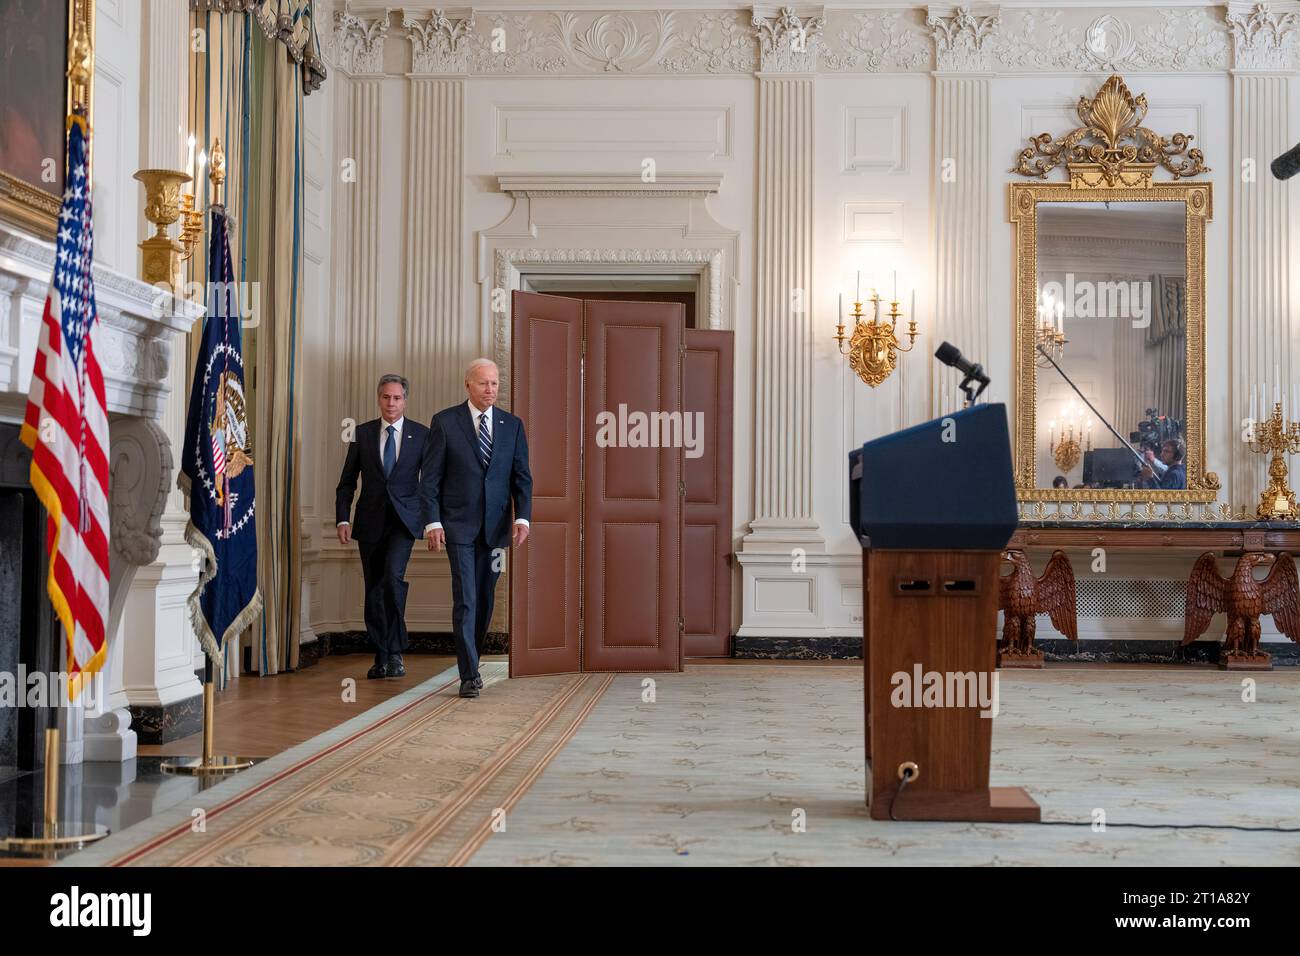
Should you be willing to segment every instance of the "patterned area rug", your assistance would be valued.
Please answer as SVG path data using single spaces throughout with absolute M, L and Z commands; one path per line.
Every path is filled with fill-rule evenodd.
M 994 721 L 993 785 L 1023 785 L 1042 806 L 1044 821 L 1083 822 L 1084 826 L 909 823 L 870 820 L 866 807 L 861 666 L 693 665 L 682 675 L 655 675 L 655 702 L 645 701 L 641 675 L 619 675 L 582 728 L 514 809 L 504 831 L 491 833 L 471 865 L 1219 865 L 1300 865 L 1300 834 L 1199 829 L 1127 829 L 1119 822 L 1300 827 L 1300 672 L 1256 673 L 1256 700 L 1243 702 L 1242 676 L 1213 671 L 1056 669 L 1001 673 L 1001 714 Z M 1097 810 L 1105 811 L 1106 830 L 1092 829 Z
M 614 679 L 608 675 L 565 676 L 509 681 L 505 663 L 491 662 L 481 667 L 485 685 L 479 700 L 460 700 L 454 668 L 333 730 L 217 785 L 193 801 L 128 829 L 68 858 L 61 865 L 158 866 L 362 866 L 457 865 L 467 860 L 573 734 Z M 194 828 L 195 808 L 204 810 L 202 830 Z

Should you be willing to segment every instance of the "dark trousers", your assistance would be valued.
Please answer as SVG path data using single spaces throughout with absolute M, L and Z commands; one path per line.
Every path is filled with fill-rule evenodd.
M 453 591 L 453 632 L 460 679 L 469 680 L 479 677 L 479 663 L 493 611 L 495 586 L 500 573 L 499 568 L 493 570 L 493 552 L 481 532 L 474 544 L 447 544 Z
M 404 652 L 410 643 L 404 617 L 409 584 L 404 579 L 414 539 L 394 513 L 390 513 L 388 524 L 383 535 L 376 541 L 359 541 L 365 588 L 364 614 L 368 636 L 375 650 L 377 663 L 386 664 L 390 657 Z

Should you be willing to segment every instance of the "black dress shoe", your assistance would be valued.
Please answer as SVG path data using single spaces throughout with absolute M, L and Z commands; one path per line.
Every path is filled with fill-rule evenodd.
M 483 681 L 481 677 L 476 677 L 473 679 L 473 683 L 476 689 L 482 689 L 483 685 Z
M 387 670 L 386 665 L 379 663 L 375 663 L 368 671 L 366 675 L 368 679 L 377 679 L 387 677 Z
M 463 680 L 460 685 L 459 694 L 460 698 L 477 698 L 479 695 L 479 689 L 475 685 L 474 680 Z
M 392 678 L 406 677 L 406 672 L 403 659 L 399 654 L 389 660 L 386 669 L 386 676 Z

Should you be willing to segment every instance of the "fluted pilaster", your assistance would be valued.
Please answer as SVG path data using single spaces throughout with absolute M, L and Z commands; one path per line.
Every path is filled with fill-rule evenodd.
M 1266 482 L 1266 456 L 1249 454 L 1240 443 L 1242 423 L 1251 414 L 1251 396 L 1267 383 L 1267 400 L 1271 402 L 1278 369 L 1283 386 L 1293 380 L 1290 352 L 1291 269 L 1289 215 L 1286 186 L 1267 171 L 1269 162 L 1294 144 L 1289 132 L 1289 77 L 1294 71 L 1292 50 L 1299 19 L 1293 14 L 1273 14 L 1266 5 L 1230 4 L 1227 20 L 1233 39 L 1233 168 L 1243 173 L 1233 179 L 1235 194 L 1232 206 L 1231 317 L 1233 362 L 1231 389 L 1231 504 L 1254 507 Z
M 975 360 L 988 363 L 991 359 L 988 315 L 989 283 L 990 175 L 989 171 L 990 79 L 976 76 L 947 77 L 935 75 L 934 160 L 937 177 L 935 201 L 934 261 L 936 338 L 949 341 Z M 938 414 L 941 391 L 946 384 L 950 404 L 957 393 L 959 375 L 935 365 L 931 411 Z
M 991 195 L 990 156 L 990 75 L 993 40 L 1000 23 L 997 14 L 973 15 L 962 6 L 949 13 L 931 7 L 926 18 L 935 44 L 936 65 L 933 127 L 935 185 L 934 218 L 935 339 L 949 341 L 975 360 L 987 364 L 992 361 L 989 325 L 989 248 Z M 945 389 L 950 407 L 955 407 L 959 376 L 937 366 L 932 382 L 930 412 L 937 415 Z
M 407 260 L 404 317 L 404 357 L 418 381 L 411 412 L 422 420 L 463 397 L 462 374 L 467 360 L 460 335 L 467 318 L 463 302 L 464 274 L 462 239 L 463 220 L 464 80 L 458 77 L 410 77 L 410 136 L 408 142 L 408 188 L 411 199 L 406 227 Z
M 340 260 L 346 272 L 341 353 L 334 356 L 340 381 L 346 382 L 344 416 L 360 421 L 371 417 L 375 407 L 374 390 L 379 371 L 377 363 L 380 343 L 379 281 L 381 169 L 379 152 L 381 143 L 381 91 L 378 77 L 351 77 L 347 83 L 343 145 L 343 180 L 338 187 L 342 192 L 347 224 Z
M 755 507 L 754 534 L 761 530 L 815 533 L 812 506 L 812 447 L 811 344 L 813 197 L 813 81 L 809 76 L 760 76 L 759 105 L 759 167 L 755 305 L 756 316 Z

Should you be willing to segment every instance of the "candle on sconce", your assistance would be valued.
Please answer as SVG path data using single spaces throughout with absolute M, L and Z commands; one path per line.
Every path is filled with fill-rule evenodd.
M 838 295 L 838 302 L 837 325 L 844 325 L 843 294 L 841 291 Z
M 916 315 L 915 296 L 915 289 L 913 289 L 911 293 L 911 302 L 909 315 L 911 321 L 915 322 L 917 317 Z
M 186 172 L 191 178 L 190 190 L 193 191 L 194 187 L 193 179 L 195 171 L 194 162 L 195 164 L 195 147 L 196 141 L 192 132 L 187 138 L 188 152 L 186 167 Z
M 856 279 L 856 293 L 855 302 L 859 303 L 862 301 L 861 292 L 861 270 L 858 269 Z
M 895 269 L 893 272 L 893 293 L 892 297 L 891 302 L 898 302 L 897 289 L 897 272 Z

